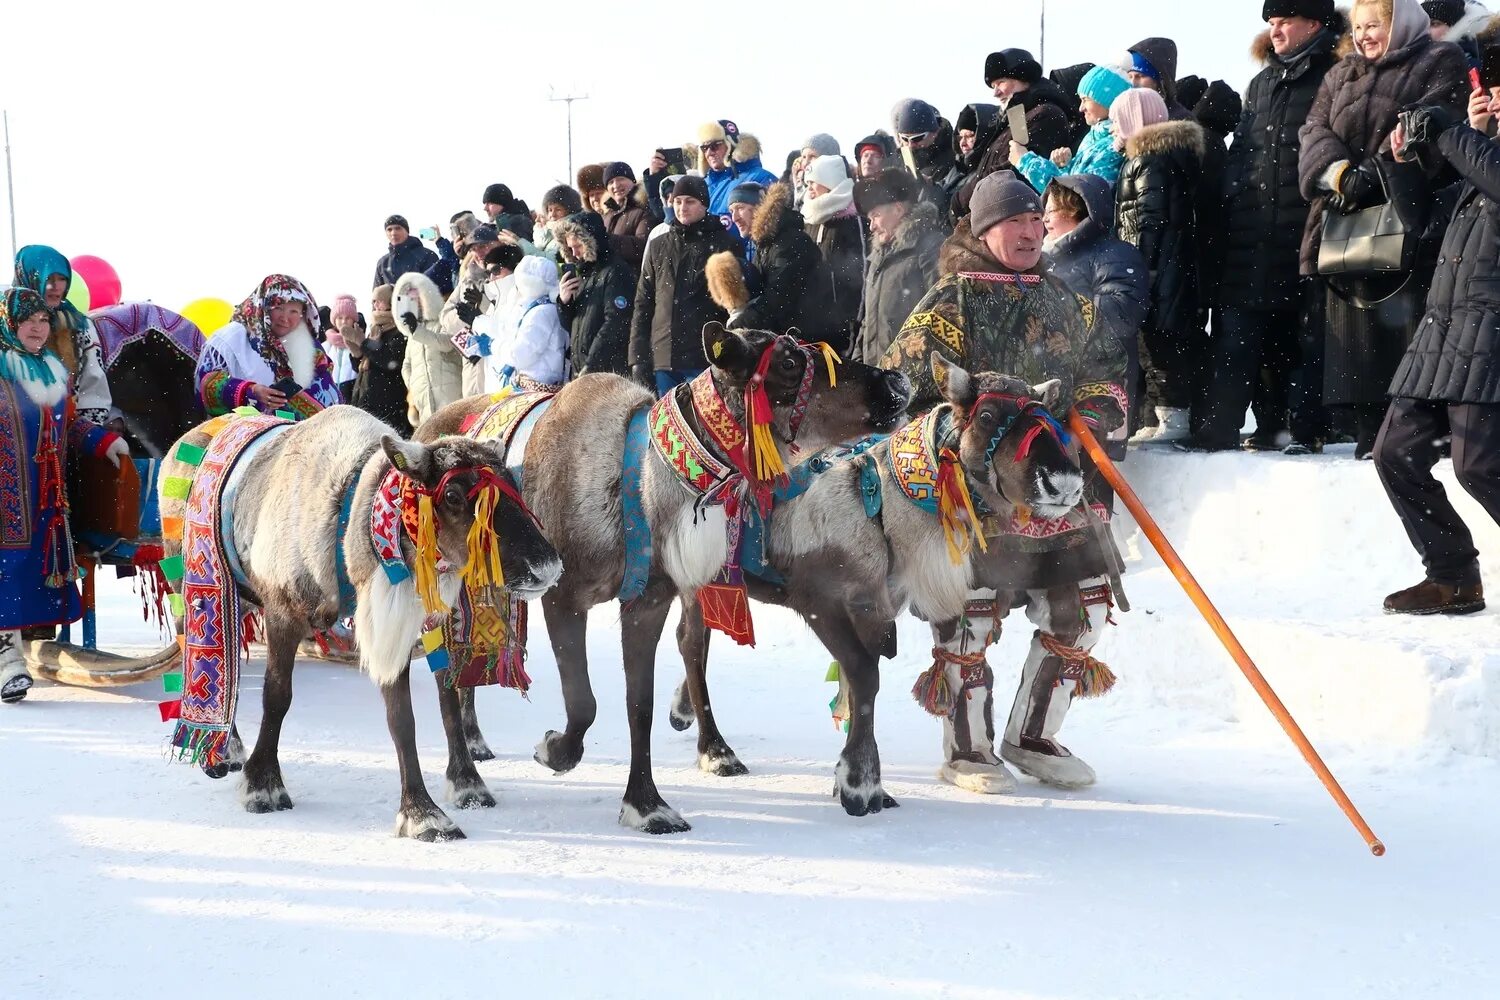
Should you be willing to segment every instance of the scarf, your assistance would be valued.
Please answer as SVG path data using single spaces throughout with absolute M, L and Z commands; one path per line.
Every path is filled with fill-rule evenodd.
M 24 386 L 35 385 L 47 389 L 62 381 L 65 373 L 59 358 L 45 347 L 35 352 L 29 350 L 20 342 L 17 330 L 21 323 L 40 312 L 52 315 L 41 294 L 28 287 L 18 287 L 7 290 L 0 300 L 0 374 Z
M 69 372 L 76 372 L 78 363 L 76 339 L 85 328 L 87 321 L 85 316 L 67 297 L 73 282 L 72 266 L 65 256 L 51 246 L 31 245 L 22 248 L 16 255 L 14 284 L 18 287 L 28 288 L 44 296 L 48 279 L 53 275 L 62 275 L 65 280 L 63 299 L 54 311 L 53 324 L 55 332 L 67 336 L 55 338 L 55 350 Z
M 835 218 L 857 213 L 854 207 L 854 185 L 852 180 L 847 180 L 819 197 L 805 200 L 802 207 L 802 213 L 806 222 L 812 225 L 822 225 Z
M 281 339 L 272 335 L 270 313 L 273 306 L 286 301 L 301 302 L 305 307 L 305 322 L 310 333 L 316 338 L 321 326 L 318 308 L 310 293 L 300 281 L 287 275 L 273 274 L 264 279 L 257 288 L 233 311 L 232 320 L 241 323 L 247 331 L 249 346 L 267 362 L 279 378 L 291 372 L 290 362 Z

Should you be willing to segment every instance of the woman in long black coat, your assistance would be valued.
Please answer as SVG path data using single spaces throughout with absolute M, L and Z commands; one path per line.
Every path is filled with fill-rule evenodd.
M 1304 275 L 1316 275 L 1324 211 L 1353 211 L 1385 202 L 1382 161 L 1389 162 L 1390 140 L 1400 108 L 1411 104 L 1440 105 L 1462 114 L 1468 91 L 1465 56 L 1456 45 L 1431 40 L 1428 17 L 1416 0 L 1359 0 L 1351 11 L 1355 49 L 1326 75 L 1300 136 L 1299 182 L 1302 193 L 1312 204 L 1302 245 L 1301 268 Z M 1375 279 L 1330 280 L 1327 296 L 1322 401 L 1328 407 L 1353 409 L 1358 457 L 1369 457 L 1383 416 L 1389 384 L 1421 316 L 1437 257 L 1435 245 L 1427 243 L 1412 274 Z
M 352 403 L 393 427 L 403 438 L 410 437 L 412 428 L 407 418 L 408 405 L 407 390 L 402 374 L 407 338 L 395 322 L 391 309 L 394 285 L 380 285 L 373 290 L 372 320 L 364 341 L 359 346 L 349 343 L 350 355 L 359 370 L 351 396 Z

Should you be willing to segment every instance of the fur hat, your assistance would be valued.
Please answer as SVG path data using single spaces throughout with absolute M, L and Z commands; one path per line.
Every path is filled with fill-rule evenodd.
M 1128 79 L 1116 70 L 1106 66 L 1095 66 L 1084 75 L 1078 85 L 1078 96 L 1091 99 L 1106 109 L 1110 108 L 1116 98 L 1131 87 Z
M 675 185 L 672 192 L 672 197 L 689 197 L 697 199 L 706 206 L 710 203 L 708 187 L 703 178 L 691 175 L 686 175 L 676 179 Z
M 1420 4 L 1430 20 L 1450 27 L 1457 24 L 1463 18 L 1466 8 L 1465 0 L 1428 0 Z M 1273 16 L 1303 16 L 1327 21 L 1325 17 L 1308 13 L 1271 13 L 1271 8 L 1305 7 L 1324 6 L 1314 0 L 1304 0 L 1300 3 L 1296 3 L 1291 0 L 1267 0 L 1266 11 L 1262 17 L 1267 20 Z M 1331 13 L 1334 0 L 1323 0 Z
M 920 196 L 915 179 L 904 168 L 886 168 L 876 178 L 855 182 L 854 195 L 857 210 L 863 215 L 868 215 L 872 209 L 888 204 L 898 203 L 915 204 Z
M 752 181 L 748 181 L 737 185 L 731 190 L 728 201 L 728 205 L 741 204 L 753 206 L 759 206 L 765 197 L 766 189 L 760 184 Z
M 697 131 L 697 142 L 698 146 L 720 141 L 726 142 L 731 148 L 738 144 L 739 137 L 739 130 L 735 123 L 729 120 L 718 120 L 701 124 Z
M 1123 149 L 1125 142 L 1145 127 L 1167 121 L 1169 116 L 1165 102 L 1161 95 L 1155 91 L 1144 88 L 1132 88 L 1119 96 L 1110 106 L 1109 116 L 1114 125 L 1117 148 Z
M 399 214 L 394 214 L 387 217 L 383 225 L 383 229 L 394 225 L 410 231 L 410 227 L 405 217 Z
M 480 224 L 476 216 L 470 211 L 465 210 L 454 214 L 450 219 L 449 226 L 450 240 L 454 242 L 466 241 Z
M 987 176 L 975 187 L 971 200 L 970 225 L 974 236 L 980 237 L 997 223 L 1021 214 L 1043 212 L 1041 199 L 1033 188 L 1010 171 L 998 171 Z
M 940 115 L 935 107 L 921 99 L 909 98 L 897 103 L 893 108 L 892 115 L 893 126 L 898 135 L 911 135 L 938 131 L 940 124 Z
M 577 189 L 586 199 L 591 192 L 603 190 L 605 186 L 603 178 L 604 164 L 589 164 L 579 168 L 576 175 Z
M 989 54 L 986 59 L 984 69 L 986 86 L 992 86 L 994 81 L 1000 79 L 1013 79 L 1030 84 L 1039 82 L 1043 76 L 1042 67 L 1027 49 L 1011 48 Z
M 846 164 L 840 155 L 826 155 L 819 157 L 806 167 L 804 174 L 804 180 L 806 184 L 817 183 L 831 190 L 837 187 L 849 178 L 849 173 Z
M 506 184 L 492 183 L 485 188 L 481 200 L 481 204 L 496 204 L 508 208 L 513 199 L 512 193 Z
M 624 177 L 634 183 L 636 178 L 632 168 L 626 162 L 614 161 L 605 165 L 602 176 L 605 187 L 615 178 Z
M 821 156 L 834 156 L 841 155 L 840 145 L 836 138 L 826 133 L 817 133 L 804 140 L 801 146 L 802 149 L 811 149 Z
M 560 184 L 547 190 L 542 199 L 542 207 L 544 212 L 549 205 L 558 205 L 564 208 L 567 215 L 577 214 L 583 210 L 582 199 L 576 190 L 566 185 Z

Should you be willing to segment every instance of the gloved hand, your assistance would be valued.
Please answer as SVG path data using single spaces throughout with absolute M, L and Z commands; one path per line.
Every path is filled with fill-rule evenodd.
M 1435 146 L 1441 134 L 1463 123 L 1463 119 L 1448 108 L 1434 105 L 1412 106 L 1402 109 L 1398 117 L 1404 137 L 1403 158 L 1417 161 L 1424 169 L 1433 170 L 1439 165 L 1440 155 Z
M 1332 198 L 1335 209 L 1345 214 L 1381 204 L 1385 201 L 1385 192 L 1378 168 L 1373 159 L 1368 159 L 1348 169 L 1339 178 L 1338 189 Z
M 654 393 L 656 388 L 654 369 L 650 363 L 638 362 L 631 366 L 631 378 L 638 384 Z
M 105 456 L 116 469 L 120 468 L 121 460 L 129 460 L 130 454 L 129 446 L 123 438 L 116 435 L 106 448 Z

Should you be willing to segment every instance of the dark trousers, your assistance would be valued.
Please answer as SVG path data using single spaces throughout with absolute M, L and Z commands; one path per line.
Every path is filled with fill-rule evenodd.
M 1141 330 L 1141 365 L 1145 383 L 1144 401 L 1147 408 L 1162 407 L 1191 410 L 1196 400 L 1200 400 L 1203 389 L 1203 372 L 1206 360 L 1207 334 L 1201 328 L 1182 331 L 1156 329 L 1148 325 Z M 1146 422 L 1154 425 L 1155 419 Z
M 1265 310 L 1224 309 L 1222 328 L 1213 345 L 1213 380 L 1203 435 L 1218 444 L 1236 444 L 1247 408 L 1255 404 L 1257 431 L 1271 436 L 1284 426 L 1288 408 L 1287 383 L 1300 355 L 1297 332 L 1301 326 L 1299 309 Z
M 1288 382 L 1289 428 L 1294 438 L 1304 444 L 1325 440 L 1329 435 L 1328 415 L 1323 405 L 1324 367 L 1326 348 L 1326 289 L 1323 280 L 1305 276 L 1302 280 L 1302 305 L 1298 330 L 1299 356 Z
M 1500 524 L 1500 405 L 1468 404 L 1450 405 L 1432 401 L 1399 398 L 1392 400 L 1375 445 L 1374 460 L 1383 485 L 1413 544 L 1421 555 L 1429 580 L 1452 586 L 1479 584 L 1478 554 L 1470 532 L 1451 505 L 1442 486 L 1430 472 L 1443 453 L 1445 440 L 1450 434 L 1455 477 L 1495 521 Z

